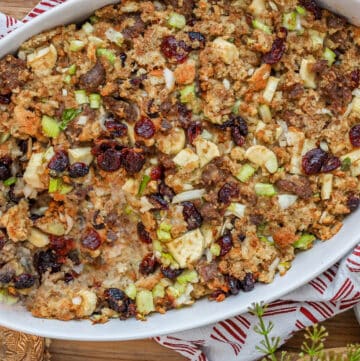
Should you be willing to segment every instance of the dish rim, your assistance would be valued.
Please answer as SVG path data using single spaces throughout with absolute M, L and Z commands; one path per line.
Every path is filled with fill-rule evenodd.
M 277 276 L 273 283 L 266 285 L 257 285 L 254 291 L 248 294 L 242 293 L 237 296 L 228 298 L 223 303 L 210 302 L 205 299 L 198 301 L 191 307 L 168 311 L 166 315 L 157 314 L 150 316 L 147 322 L 128 320 L 124 323 L 117 320 L 112 320 L 105 324 L 97 325 L 91 325 L 88 320 L 76 321 L 63 321 L 40 319 L 35 318 L 21 306 L 14 306 L 0 305 L 0 325 L 14 330 L 46 337 L 60 339 L 90 341 L 112 341 L 138 339 L 157 336 L 186 330 L 204 326 L 246 312 L 251 303 L 263 301 L 267 303 L 280 298 L 307 283 L 337 262 L 341 258 L 360 241 L 360 222 L 356 222 L 356 215 L 360 215 L 360 209 L 346 219 L 343 227 L 337 235 L 327 242 L 318 242 L 311 251 L 298 255 L 294 261 L 292 269 L 283 277 Z M 22 42 L 34 35 L 63 23 L 67 24 L 76 21 L 80 21 L 84 19 L 96 9 L 105 5 L 118 2 L 117 0 L 88 0 L 86 10 L 80 10 L 83 0 L 69 0 L 19 28 L 0 40 L 0 58 L 6 54 L 14 52 Z M 337 243 L 343 236 L 347 238 L 342 250 L 337 253 Z M 327 251 L 333 251 L 326 261 L 321 256 Z M 308 264 L 305 271 L 297 275 L 296 271 L 301 270 L 302 261 L 304 265 Z M 344 228 L 357 227 L 357 231 Z M 193 317 L 194 312 L 201 315 L 199 317 Z M 292 285 L 284 285 L 284 279 Z M 236 302 L 244 298 L 245 302 Z

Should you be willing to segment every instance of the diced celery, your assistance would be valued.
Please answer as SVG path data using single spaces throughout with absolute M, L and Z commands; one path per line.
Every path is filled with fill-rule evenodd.
M 177 13 L 171 13 L 168 20 L 168 25 L 171 27 L 175 28 L 180 29 L 184 28 L 186 24 L 186 20 L 185 16 Z
M 176 262 L 172 256 L 171 254 L 167 253 L 162 253 L 161 256 L 161 263 L 165 266 L 169 266 L 173 264 L 176 264 Z
M 274 184 L 260 183 L 256 183 L 255 186 L 255 193 L 260 196 L 266 196 L 271 197 L 277 194 L 277 193 L 273 185 Z
M 303 7 L 298 5 L 297 7 L 296 5 L 296 11 L 301 15 L 306 15 L 306 9 Z
M 283 26 L 287 29 L 291 31 L 293 31 L 297 29 L 297 14 L 294 10 L 293 12 L 284 14 L 283 17 Z
M 240 218 L 244 217 L 246 206 L 242 204 L 234 202 L 230 204 L 230 206 L 226 209 L 227 213 L 232 214 L 239 218 Z
M 96 16 L 94 15 L 89 18 L 91 24 L 94 24 L 98 22 L 99 20 L 100 19 Z
M 267 104 L 263 104 L 259 106 L 259 112 L 261 117 L 264 122 L 271 122 L 272 118 L 272 114 L 270 108 Z
M 350 158 L 348 157 L 346 158 L 342 161 L 341 168 L 342 171 L 349 171 L 351 166 L 351 162 L 352 163 Z
M 179 282 L 181 284 L 191 283 L 195 283 L 198 282 L 199 279 L 198 274 L 195 270 L 184 270 L 177 278 L 177 282 Z
M 68 108 L 70 109 L 65 109 L 62 114 L 61 120 L 62 120 L 59 126 L 60 130 L 65 130 L 70 123 L 72 121 L 83 111 L 80 109 Z
M 294 243 L 293 242 L 293 247 L 296 248 L 304 250 L 309 249 L 313 243 L 316 239 L 316 238 L 314 235 L 305 233 Z
M 70 51 L 76 52 L 82 50 L 85 46 L 85 42 L 80 40 L 72 40 L 70 43 L 70 48 L 69 46 Z
M 161 283 L 157 283 L 152 290 L 152 294 L 154 299 L 159 298 L 164 298 L 165 296 L 165 287 Z
M 85 90 L 79 90 L 75 91 L 75 98 L 78 105 L 88 104 L 89 102 L 89 100 Z
M 290 261 L 287 261 L 279 263 L 278 268 L 280 275 L 284 275 L 291 267 L 291 263 Z
M 99 109 L 101 105 L 101 98 L 100 94 L 94 93 L 92 94 L 90 94 L 89 98 L 90 104 L 90 108 L 93 109 Z
M 210 248 L 210 252 L 215 256 L 218 257 L 220 255 L 221 251 L 221 246 L 219 244 L 215 243 L 213 243 Z
M 268 34 L 272 34 L 272 29 L 267 25 L 257 19 L 254 19 L 252 22 L 252 24 L 254 28 L 262 31 Z
M 71 75 L 67 74 L 68 75 L 65 75 L 63 80 L 65 84 L 70 84 L 72 79 Z
M 139 187 L 138 194 L 138 196 L 142 196 L 147 186 L 151 179 L 151 177 L 145 174 L 143 177 Z
M 155 311 L 155 309 L 152 292 L 147 290 L 142 290 L 137 293 L 136 297 L 136 301 L 137 311 L 142 314 L 146 315 L 154 311 Z
M 7 290 L 3 289 L 1 289 L 0 292 L 0 302 L 8 305 L 12 305 L 18 302 L 18 298 L 14 297 L 9 294 Z
M 130 299 L 135 300 L 137 292 L 137 291 L 136 287 L 134 283 L 132 283 L 128 285 L 125 290 L 125 293 Z
M 71 185 L 63 183 L 64 182 L 61 182 L 60 189 L 59 188 L 59 193 L 64 195 L 70 193 L 73 189 L 73 187 Z
M 206 140 L 212 140 L 213 138 L 213 136 L 208 130 L 204 129 L 201 134 L 201 137 Z
M 157 240 L 153 240 L 153 250 L 161 253 L 163 251 L 161 243 Z
M 115 63 L 116 57 L 115 53 L 112 51 L 108 49 L 103 48 L 99 48 L 98 50 L 97 48 L 97 56 L 99 56 L 107 58 L 110 63 L 113 64 Z
M 17 178 L 16 177 L 13 177 L 9 178 L 3 181 L 3 184 L 6 186 L 10 186 L 16 183 L 17 182 Z
M 108 40 L 109 40 L 114 43 L 118 46 L 121 47 L 123 43 L 124 39 L 123 34 L 120 32 L 119 32 L 112 28 L 109 28 L 106 32 L 105 34 Z
M 335 52 L 328 48 L 325 48 L 325 50 L 323 54 L 323 58 L 326 60 L 327 60 L 329 66 L 330 66 L 334 63 L 336 59 L 336 55 Z
M 83 24 L 82 28 L 85 33 L 88 34 L 92 33 L 94 31 L 94 27 L 89 23 L 87 22 Z
M 133 211 L 132 207 L 130 205 L 126 205 L 124 209 L 124 213 L 127 215 L 130 215 Z
M 47 137 L 52 138 L 56 138 L 58 137 L 60 133 L 60 129 L 59 124 L 55 119 L 45 115 L 42 118 L 42 122 L 41 122 L 43 134 L 44 133 Z
M 324 42 L 324 39 L 326 34 L 312 29 L 309 30 L 309 34 L 310 36 L 312 41 L 313 47 L 322 47 Z
M 259 236 L 260 241 L 265 243 L 268 244 L 272 245 L 273 244 L 267 237 L 263 236 Z
M 239 172 L 236 176 L 241 182 L 245 183 L 249 181 L 251 177 L 255 174 L 256 170 L 256 169 L 249 164 L 246 164 L 242 166 Z
M 10 133 L 1 133 L 0 136 L 0 144 L 2 144 L 6 142 L 10 137 Z
M 165 222 L 162 222 L 159 227 L 159 229 L 166 232 L 170 232 L 172 228 L 172 225 Z
M 49 193 L 53 193 L 57 192 L 59 188 L 61 183 L 61 179 L 57 178 L 50 178 L 49 182 L 48 191 Z
M 99 47 L 104 46 L 105 42 L 104 40 L 98 37 L 94 36 L 89 36 L 88 38 L 89 42 L 90 42 L 97 47 Z
M 71 75 L 75 75 L 77 70 L 77 66 L 78 65 L 74 64 L 70 66 L 68 70 L 68 74 Z
M 237 100 L 234 104 L 233 108 L 232 109 L 232 113 L 236 115 L 240 114 L 239 113 L 239 108 L 241 104 L 241 100 Z
M 180 90 L 180 99 L 181 103 L 189 103 L 193 101 L 196 97 L 195 86 L 195 84 L 191 84 Z
M 159 240 L 164 242 L 169 241 L 171 241 L 172 238 L 170 232 L 167 232 L 163 230 L 159 229 L 157 231 L 157 236 Z
M 170 293 L 174 298 L 178 298 L 181 295 L 186 291 L 186 284 L 182 284 L 182 283 L 177 282 L 172 286 L 168 287 L 168 290 Z

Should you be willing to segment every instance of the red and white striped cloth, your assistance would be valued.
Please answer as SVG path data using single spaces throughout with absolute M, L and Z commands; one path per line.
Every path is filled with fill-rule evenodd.
M 353 307 L 356 303 L 360 302 L 360 244 L 351 253 L 340 262 L 301 288 L 270 304 L 265 316 L 268 320 L 272 320 L 275 326 L 273 332 L 273 336 L 280 336 L 283 342 L 290 338 L 294 332 L 313 324 L 324 320 Z M 252 330 L 257 322 L 254 316 L 247 313 L 208 326 L 167 336 L 158 337 L 154 339 L 162 345 L 178 352 L 192 361 L 252 361 L 260 357 L 254 347 L 260 343 L 260 336 Z M 0 39 L 16 28 L 67 0 L 49 0 L 41 2 L 20 22 L 0 12 Z

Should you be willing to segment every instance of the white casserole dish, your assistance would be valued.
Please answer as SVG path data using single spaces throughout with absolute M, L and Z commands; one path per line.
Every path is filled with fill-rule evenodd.
M 249 293 L 242 293 L 235 297 L 231 297 L 220 303 L 203 300 L 188 308 L 171 311 L 164 315 L 156 314 L 150 317 L 147 322 L 142 322 L 132 319 L 125 321 L 113 320 L 105 324 L 93 325 L 88 321 L 70 321 L 66 322 L 33 318 L 23 307 L 0 305 L 0 325 L 23 332 L 57 339 L 90 340 L 96 341 L 137 339 L 172 333 L 205 325 L 245 312 L 252 303 L 261 301 L 268 302 L 279 298 L 306 283 L 331 266 L 348 252 L 360 241 L 360 232 L 359 211 L 347 218 L 341 231 L 332 239 L 323 243 L 317 243 L 313 249 L 298 255 L 294 262 L 292 267 L 284 277 L 277 277 L 271 285 L 257 285 L 254 291 Z M 33 20 L 0 41 L 0 57 L 16 50 L 22 42 L 44 30 L 60 25 L 83 20 L 96 9 L 108 4 L 118 2 L 114 0 L 87 0 L 85 5 L 85 0 L 68 0 L 68 2 Z M 360 0 L 341 1 L 341 10 L 339 6 L 340 2 L 335 0 L 329 0 L 323 2 L 346 15 L 360 23 Z M 352 16 L 357 14 L 358 20 Z

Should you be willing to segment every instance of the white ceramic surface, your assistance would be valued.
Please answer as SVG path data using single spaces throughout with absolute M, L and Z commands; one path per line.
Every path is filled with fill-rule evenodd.
M 147 322 L 132 320 L 123 321 L 113 320 L 103 325 L 93 325 L 88 321 L 74 321 L 64 322 L 53 320 L 36 319 L 19 306 L 0 305 L 0 324 L 6 327 L 24 332 L 58 339 L 93 340 L 97 341 L 138 339 L 190 329 L 208 324 L 245 312 L 252 303 L 262 301 L 269 302 L 276 299 L 306 283 L 336 262 L 355 246 L 360 240 L 360 232 L 359 211 L 347 218 L 341 231 L 330 241 L 317 243 L 312 250 L 298 255 L 291 268 L 285 277 L 277 277 L 271 285 L 257 285 L 253 292 L 240 294 L 236 297 L 231 297 L 220 303 L 203 300 L 188 308 L 170 311 L 165 315 L 156 314 L 150 317 Z M 95 0 L 70 0 L 64 4 L 32 21 L 0 41 L 0 57 L 10 52 L 15 51 L 20 44 L 31 36 L 55 26 L 84 19 L 94 10 L 102 6 L 117 1 Z M 358 5 L 352 7 L 354 13 L 360 14 L 360 0 L 340 1 L 327 1 L 334 4 L 357 3 Z

